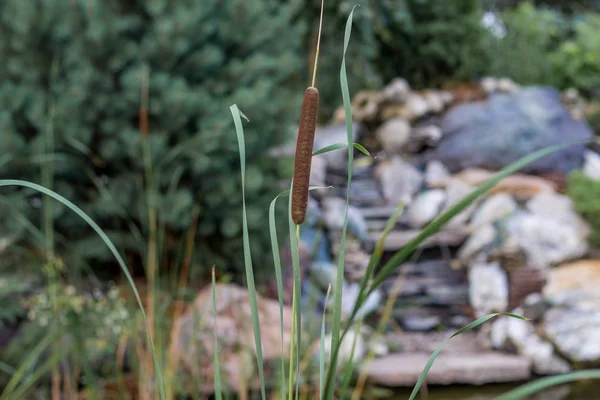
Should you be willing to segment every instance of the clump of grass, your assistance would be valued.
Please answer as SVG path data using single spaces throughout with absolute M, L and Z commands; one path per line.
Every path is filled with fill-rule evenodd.
M 330 359 L 325 361 L 323 347 L 320 351 L 319 368 L 320 398 L 330 400 L 334 398 L 336 381 L 337 361 L 341 342 L 356 319 L 357 312 L 371 293 L 378 288 L 400 263 L 404 262 L 417 248 L 422 242 L 435 233 L 479 197 L 491 189 L 504 178 L 536 160 L 575 144 L 581 144 L 581 141 L 553 146 L 537 151 L 506 167 L 470 193 L 464 199 L 429 223 L 420 234 L 392 257 L 376 275 L 374 270 L 381 258 L 381 250 L 374 252 L 360 287 L 358 299 L 343 329 L 341 327 L 341 288 L 343 280 L 345 245 L 345 234 L 347 226 L 347 215 L 353 163 L 353 149 L 356 148 L 366 154 L 370 153 L 359 144 L 350 145 L 352 138 L 352 117 L 345 65 L 346 51 L 349 43 L 354 7 L 348 18 L 345 34 L 340 79 L 348 137 L 348 142 L 328 146 L 313 153 L 313 155 L 335 150 L 344 147 L 348 147 L 348 188 L 346 202 L 346 212 L 342 235 L 342 243 L 338 261 L 337 279 L 334 288 L 334 310 Z M 292 195 L 289 204 L 290 238 L 294 275 L 293 300 L 292 311 L 295 323 L 292 330 L 292 338 L 297 337 L 296 347 L 291 342 L 288 399 L 298 398 L 298 386 L 294 396 L 292 388 L 292 376 L 294 353 L 298 351 L 300 340 L 301 316 L 296 307 L 299 303 L 301 281 L 298 254 L 299 226 L 304 221 L 309 188 L 310 162 L 307 157 L 308 149 L 312 150 L 314 135 L 312 118 L 316 118 L 318 107 L 318 91 L 309 87 L 305 95 L 298 137 L 295 169 L 291 191 Z M 497 316 L 502 315 L 523 319 L 523 317 L 508 313 L 498 313 L 485 316 L 465 326 L 438 346 L 430 358 L 417 382 L 411 395 L 410 400 L 416 397 L 433 363 L 447 340 L 475 328 Z M 281 265 L 278 250 L 274 247 L 273 250 L 280 301 L 280 317 L 282 314 Z M 277 245 L 274 218 L 274 203 L 284 192 L 277 196 L 271 205 L 270 214 L 270 227 L 273 246 Z M 240 118 L 233 114 L 236 121 L 236 131 L 242 153 L 243 131 Z M 284 400 L 285 381 L 283 378 L 280 391 Z M 326 379 L 323 375 L 326 361 L 328 365 Z M 344 383 L 347 383 L 348 374 L 344 373 Z M 524 397 L 510 397 L 509 400 L 516 400 Z M 321 338 L 325 337 L 322 329 Z M 282 373 L 284 367 L 282 356 Z
M 299 227 L 304 221 L 309 190 L 317 189 L 309 187 L 311 155 L 348 147 L 348 188 L 341 250 L 339 255 L 337 281 L 327 290 L 327 299 L 332 289 L 334 297 L 332 344 L 329 359 L 325 358 L 324 343 L 326 314 L 322 319 L 319 367 L 319 391 L 321 399 L 333 400 L 337 381 L 337 368 L 340 343 L 355 321 L 357 313 L 368 297 L 393 271 L 397 266 L 408 258 L 422 242 L 440 229 L 476 199 L 496 185 L 500 180 L 542 157 L 580 142 L 549 147 L 536 152 L 508 166 L 468 195 L 460 202 L 436 218 L 414 239 L 390 259 L 376 275 L 375 270 L 381 258 L 381 249 L 379 245 L 372 256 L 360 287 L 358 298 L 350 316 L 342 329 L 341 312 L 341 290 L 344 269 L 345 237 L 354 148 L 368 155 L 368 150 L 356 143 L 352 143 L 352 117 L 345 65 L 352 24 L 353 8 L 346 24 L 340 79 L 348 137 L 347 143 L 338 143 L 312 153 L 318 108 L 318 91 L 315 86 L 318 52 L 318 44 L 312 84 L 306 91 L 300 123 L 297 159 L 298 174 L 294 173 L 291 190 L 283 192 L 274 199 L 269 210 L 269 221 L 280 307 L 282 346 L 281 377 L 279 392 L 284 400 L 287 391 L 288 399 L 298 398 L 299 351 L 301 339 L 300 285 L 301 281 L 298 251 Z M 138 290 L 123 259 L 112 242 L 98 224 L 73 203 L 47 187 L 20 180 L 0 180 L 0 186 L 19 186 L 35 190 L 62 204 L 73 211 L 94 229 L 116 258 L 133 292 L 143 318 L 151 359 L 141 355 L 140 363 L 150 366 L 158 387 L 158 397 L 162 400 L 167 398 L 154 339 L 154 307 L 156 300 L 155 275 L 157 271 L 157 248 L 156 216 L 149 205 L 150 233 L 147 266 L 150 284 L 148 302 L 150 306 L 147 316 Z M 289 378 L 286 386 L 283 341 L 283 297 L 281 267 L 274 218 L 274 207 L 276 199 L 291 194 L 288 214 L 294 273 L 293 300 L 292 312 L 294 322 L 290 347 Z M 234 103 L 230 108 L 234 121 L 239 146 L 243 204 L 242 209 L 245 269 L 250 300 L 262 399 L 266 399 L 260 327 L 245 204 L 245 150 L 242 118 L 247 119 Z M 13 377 L 1 395 L 0 400 L 24 398 L 32 386 L 42 375 L 55 370 L 60 357 L 66 352 L 66 348 L 56 348 L 50 359 L 25 379 L 26 372 L 31 370 L 43 351 L 58 342 L 59 332 L 52 332 L 34 348 L 21 366 L 13 372 Z M 589 370 L 543 379 L 514 390 L 501 397 L 502 400 L 519 400 L 550 386 L 578 379 L 600 379 L 600 370 Z M 436 348 L 422 372 L 410 398 L 415 399 L 430 368 L 444 345 L 445 341 Z M 504 313 L 487 315 L 465 326 L 448 339 L 479 326 L 498 315 L 506 315 L 516 318 L 523 318 L 516 315 Z M 217 341 L 215 336 L 215 365 L 214 388 L 217 398 L 222 398 Z M 153 195 L 151 160 L 147 158 L 145 171 L 148 191 L 148 202 Z M 142 108 L 140 115 L 140 130 L 144 136 L 147 131 L 147 121 Z M 215 273 L 213 269 L 212 280 L 213 314 L 216 314 Z M 348 385 L 350 368 L 346 368 L 342 386 Z M 51 187 L 51 174 L 45 172 L 44 183 Z M 51 240 L 51 224 L 46 236 Z M 323 7 L 322 2 L 320 27 L 322 23 Z

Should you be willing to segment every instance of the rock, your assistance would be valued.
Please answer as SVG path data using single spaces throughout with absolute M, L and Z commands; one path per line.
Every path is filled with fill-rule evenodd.
M 501 267 L 499 263 L 477 263 L 472 265 L 469 271 L 469 296 L 471 304 L 475 310 L 476 315 L 478 318 L 493 312 L 504 312 L 508 305 L 508 300 L 509 292 L 507 275 Z
M 554 344 L 560 354 L 572 362 L 584 364 L 591 367 L 596 367 L 600 366 L 600 302 L 596 302 L 592 307 L 585 307 L 553 308 L 546 312 L 544 319 L 543 328 L 545 336 Z
M 310 186 L 325 187 L 327 186 L 326 181 L 327 163 L 325 159 L 322 155 L 312 156 L 310 176 Z M 325 192 L 325 190 L 314 190 L 311 194 L 319 199 Z
M 493 349 L 502 350 L 507 350 L 509 345 L 508 326 L 509 317 L 499 317 L 494 320 L 491 324 L 490 335 L 490 339 L 491 345 Z
M 348 143 L 346 124 L 339 124 L 318 128 L 316 130 L 313 150 L 315 151 L 336 143 Z M 347 148 L 342 148 L 330 152 L 324 153 L 320 155 L 326 162 L 329 167 L 343 170 L 347 169 Z M 359 122 L 355 122 L 353 125 L 353 136 L 352 141 L 356 142 L 359 135 L 365 128 L 363 124 Z
M 441 162 L 437 160 L 432 160 L 426 164 L 425 175 L 425 181 L 428 186 L 434 188 L 445 187 L 447 182 L 451 176 L 449 172 Z
M 455 98 L 455 95 L 451 92 L 446 91 L 442 91 L 441 93 L 441 97 L 443 101 L 445 106 L 447 106 L 454 102 Z
M 406 106 L 408 113 L 408 120 L 413 121 L 425 115 L 430 111 L 428 103 L 422 95 L 415 93 L 410 93 L 406 101 Z
M 518 199 L 527 199 L 542 192 L 555 190 L 556 186 L 553 182 L 539 177 L 520 174 L 513 174 L 503 179 L 493 188 L 487 194 L 503 193 L 507 193 Z M 476 168 L 468 168 L 452 176 L 462 181 L 466 184 L 475 187 L 483 183 L 492 177 L 495 173 L 487 170 Z
M 422 126 L 414 127 L 411 132 L 410 139 L 404 148 L 409 152 L 414 153 L 420 151 L 424 147 L 428 146 L 429 147 L 435 146 L 442 138 L 442 133 L 441 128 L 435 125 L 424 125 Z
M 540 320 L 543 316 L 547 308 L 545 301 L 541 293 L 534 292 L 528 295 L 525 298 L 522 305 L 523 312 L 523 316 L 535 322 Z
M 541 292 L 546 282 L 546 276 L 543 270 L 524 265 L 517 267 L 509 268 L 507 272 L 509 281 L 509 301 L 508 308 L 511 309 L 516 307 L 520 307 L 527 297 L 532 294 Z
M 337 197 L 329 197 L 322 200 L 323 220 L 326 227 L 331 231 L 342 231 L 344 224 L 346 203 L 345 199 Z M 368 227 L 366 221 L 361 212 L 357 207 L 350 205 L 348 207 L 347 225 L 348 231 L 353 233 L 357 238 L 363 242 L 368 241 Z
M 532 335 L 523 345 L 519 354 L 532 361 L 534 374 L 543 375 L 555 375 L 567 373 L 571 371 L 569 363 L 557 355 L 555 353 L 552 344 L 543 340 L 536 335 Z
M 467 184 L 460 180 L 451 178 L 446 183 L 446 190 L 447 198 L 446 203 L 442 211 L 446 211 L 464 199 L 469 194 L 472 192 L 473 188 Z M 460 213 L 452 218 L 452 220 L 448 222 L 448 226 L 465 225 L 474 211 L 477 209 L 479 200 L 475 200 Z
M 584 153 L 585 160 L 584 158 L 583 172 L 588 178 L 596 180 L 600 180 L 600 155 L 597 153 L 589 150 Z
M 393 118 L 400 118 L 408 120 L 411 120 L 412 116 L 411 112 L 408 108 L 406 104 L 389 104 L 382 106 L 379 119 L 382 121 L 386 121 Z
M 500 317 L 492 324 L 491 339 L 494 348 L 499 349 L 508 349 L 509 344 L 513 347 L 519 355 L 531 361 L 535 373 L 541 375 L 555 375 L 569 372 L 571 369 L 569 365 L 566 361 L 555 354 L 552 344 L 540 338 L 531 322 L 509 317 Z M 518 315 L 522 315 L 524 310 L 520 309 L 516 309 L 512 312 Z
M 369 121 L 374 119 L 377 115 L 379 109 L 379 105 L 381 100 L 381 94 L 377 92 L 373 91 L 359 91 L 354 97 L 352 104 L 352 112 L 354 120 L 363 121 Z
M 459 250 L 456 256 L 462 265 L 467 265 L 482 252 L 493 244 L 497 235 L 497 231 L 491 223 L 486 225 L 482 225 L 476 228 Z
M 480 84 L 485 93 L 489 95 L 497 91 L 498 89 L 498 81 L 496 78 L 490 77 L 486 77 L 481 80 Z
M 334 285 L 336 281 L 337 271 L 337 267 L 334 263 L 320 262 L 313 262 L 310 267 L 309 270 L 314 281 L 322 291 L 326 292 L 329 285 Z
M 399 118 L 393 118 L 383 123 L 376 131 L 376 136 L 384 151 L 389 154 L 395 154 L 402 153 L 410 139 L 411 126 L 406 120 Z
M 346 279 L 351 283 L 357 282 L 361 282 L 366 272 L 370 259 L 370 255 L 363 251 L 350 251 L 345 253 L 345 263 L 344 270 Z
M 402 318 L 402 322 L 403 328 L 409 331 L 414 331 L 421 332 L 430 331 L 434 329 L 440 325 L 442 321 L 439 316 L 427 316 L 411 315 L 407 315 Z
M 586 235 L 589 231 L 589 228 L 584 220 L 575 212 L 573 202 L 568 196 L 552 192 L 541 192 L 531 199 L 526 204 L 526 208 L 532 213 L 539 216 L 558 221 L 567 225 L 573 226 L 580 230 L 582 235 Z
M 465 226 L 456 225 L 454 226 L 447 226 L 442 230 L 430 236 L 428 239 L 421 243 L 421 247 L 452 246 L 458 246 L 464 243 L 465 239 L 469 236 L 470 230 Z M 383 247 L 384 251 L 398 251 L 413 239 L 420 234 L 420 230 L 392 230 L 385 239 Z M 382 232 L 375 232 L 370 234 L 371 240 L 376 241 L 380 238 Z
M 467 354 L 449 354 L 442 351 L 435 360 L 427 376 L 427 384 L 432 385 L 467 384 L 478 385 L 489 383 L 512 382 L 527 380 L 531 375 L 530 369 L 531 365 L 529 361 L 517 356 L 503 354 L 496 352 L 483 352 Z M 362 370 L 366 372 L 370 381 L 375 384 L 390 386 L 414 386 L 417 381 L 431 354 L 427 353 L 397 353 L 376 359 L 362 366 Z
M 360 283 L 348 283 L 344 282 L 342 289 L 342 316 L 347 317 L 350 315 L 355 305 L 358 298 L 358 294 L 360 287 Z M 359 318 L 369 314 L 378 308 L 382 299 L 382 295 L 380 291 L 376 290 L 368 296 L 364 303 L 359 309 L 355 318 Z M 327 307 L 333 307 L 333 295 L 331 295 Z
M 512 94 L 502 94 L 492 95 L 486 102 L 465 104 L 455 107 L 445 115 L 442 125 L 443 137 L 436 148 L 427 153 L 426 160 L 438 159 L 452 172 L 471 167 L 477 167 L 498 170 L 523 157 L 548 146 L 593 137 L 593 132 L 584 122 L 575 120 L 563 106 L 560 101 L 560 93 L 554 89 L 543 87 L 531 87 Z M 523 168 L 523 172 L 532 173 L 560 172 L 567 173 L 582 166 L 585 145 L 581 144 L 553 153 Z
M 587 231 L 582 231 L 580 223 L 568 224 L 563 220 L 525 212 L 517 212 L 507 220 L 506 225 L 507 231 L 526 253 L 529 264 L 541 267 L 548 267 L 572 259 L 583 256 L 588 249 L 587 240 Z
M 213 319 L 212 288 L 209 286 L 200 292 L 194 302 L 182 316 L 175 322 L 172 334 L 171 351 L 178 356 L 178 365 L 182 367 L 185 384 L 190 392 L 194 392 L 193 386 L 198 384 L 197 389 L 204 393 L 213 391 L 213 373 L 214 336 L 216 332 L 218 340 L 222 381 L 225 386 L 237 390 L 242 390 L 248 386 L 255 387 L 259 384 L 255 367 L 256 351 L 250 307 L 250 296 L 245 288 L 232 284 L 217 284 L 215 288 L 216 298 L 216 328 Z M 266 361 L 280 359 L 282 355 L 287 357 L 290 341 L 290 334 L 292 319 L 292 313 L 289 307 L 284 308 L 284 335 L 281 339 L 279 324 L 279 302 L 257 296 L 258 309 L 260 322 L 263 357 Z
M 388 204 L 397 205 L 401 202 L 410 199 L 421 187 L 423 183 L 423 177 L 419 171 L 409 163 L 397 156 L 393 156 L 391 160 L 380 163 L 377 167 L 375 174 L 377 179 L 380 183 L 384 198 Z
M 342 370 L 347 362 L 350 360 L 355 364 L 359 363 L 365 356 L 368 349 L 364 338 L 362 332 L 357 332 L 357 329 L 351 327 L 341 342 L 338 354 L 338 363 L 337 367 Z M 332 335 L 330 332 L 325 338 L 324 349 L 328 360 L 331 353 L 331 345 Z
M 401 78 L 395 78 L 382 90 L 381 95 L 383 100 L 388 102 L 397 103 L 404 103 L 407 99 L 411 91 L 411 89 L 408 83 L 405 79 Z
M 428 223 L 439 214 L 446 200 L 446 192 L 439 189 L 433 189 L 421 193 L 415 197 L 411 203 L 410 202 L 406 211 L 407 218 L 412 227 L 417 228 L 421 228 Z
M 564 264 L 549 271 L 548 276 L 548 283 L 545 287 L 543 293 L 551 302 L 556 303 L 575 305 L 578 298 L 596 298 L 600 299 L 600 268 L 600 260 L 581 260 L 568 264 Z
M 520 86 L 510 79 L 508 78 L 501 78 L 497 83 L 497 90 L 504 93 L 515 93 L 519 91 L 520 90 Z
M 428 111 L 435 113 L 439 113 L 443 111 L 445 104 L 444 99 L 441 93 L 436 91 L 426 91 L 424 94 L 424 98 L 427 105 Z
M 474 228 L 491 223 L 511 215 L 517 210 L 518 206 L 515 200 L 508 193 L 499 193 L 486 198 L 472 216 L 470 222 L 470 226 Z

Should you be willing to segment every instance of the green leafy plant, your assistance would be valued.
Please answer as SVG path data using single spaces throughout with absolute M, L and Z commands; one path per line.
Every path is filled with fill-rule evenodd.
M 582 171 L 573 171 L 568 178 L 567 194 L 573 201 L 575 209 L 580 214 L 590 223 L 591 231 L 589 238 L 590 243 L 599 249 L 600 245 L 600 205 L 598 201 L 600 194 L 600 182 L 587 177 Z
M 600 14 L 594 13 L 586 13 L 579 19 L 574 20 L 572 29 L 573 33 L 568 39 L 562 42 L 558 48 L 552 55 L 551 60 L 555 73 L 559 80 L 557 82 L 560 87 L 574 87 L 587 94 L 600 95 L 600 40 L 596 34 L 600 28 Z

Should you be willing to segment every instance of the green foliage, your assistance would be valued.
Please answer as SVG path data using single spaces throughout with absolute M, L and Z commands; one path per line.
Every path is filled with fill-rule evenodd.
M 557 76 L 561 80 L 557 83 L 562 87 L 575 87 L 588 94 L 592 93 L 596 95 L 600 95 L 600 38 L 598 38 L 598 32 L 600 29 L 600 14 L 594 14 L 590 13 L 585 15 L 580 19 L 574 21 L 573 26 L 574 34 L 568 40 L 564 41 L 553 55 L 552 60 Z
M 121 251 L 135 258 L 143 258 L 147 233 L 147 200 L 144 194 L 142 140 L 138 125 L 143 77 L 149 73 L 149 139 L 154 167 L 153 178 L 158 195 L 151 199 L 159 210 L 159 227 L 165 228 L 161 249 L 176 255 L 182 248 L 171 246 L 190 224 L 193 204 L 200 207 L 194 274 L 207 274 L 214 263 L 222 270 L 242 271 L 241 196 L 234 130 L 226 108 L 235 102 L 256 119 L 248 124 L 247 177 L 248 224 L 256 245 L 257 265 L 269 267 L 267 217 L 268 203 L 278 190 L 279 178 L 288 171 L 270 158 L 266 150 L 287 140 L 290 125 L 297 119 L 302 97 L 302 40 L 305 24 L 293 21 L 299 2 L 281 5 L 269 0 L 246 1 L 116 0 L 82 2 L 6 0 L 0 3 L 0 72 L 0 148 L 13 158 L 0 165 L 0 177 L 39 181 L 39 162 L 33 162 L 43 148 L 43 134 L 50 121 L 54 128 L 56 156 L 54 163 L 55 190 L 76 203 L 107 231 Z M 111 262 L 111 254 L 87 225 L 57 202 L 53 220 L 61 241 L 57 244 L 69 267 Z M 39 227 L 38 195 L 27 193 L 32 205 L 23 211 Z M 50 77 L 50 64 L 58 61 L 58 74 Z M 55 109 L 52 122 L 47 115 L 51 103 Z
M 28 320 L 21 328 L 18 336 L 12 340 L 2 354 L 2 362 L 17 367 L 34 346 L 46 336 L 49 330 L 56 328 L 61 334 L 61 346 L 69 349 L 65 360 L 77 369 L 83 367 L 87 380 L 93 378 L 89 374 L 93 371 L 100 377 L 105 377 L 115 373 L 116 361 L 116 352 L 121 336 L 130 333 L 133 325 L 129 310 L 116 287 L 111 288 L 106 294 L 95 288 L 92 294 L 79 294 L 72 285 L 63 285 L 54 293 L 49 285 L 43 288 L 33 295 L 29 296 L 24 303 L 26 307 Z
M 379 56 L 377 63 L 386 81 L 398 76 L 405 78 L 412 86 L 419 87 L 438 85 L 457 75 L 468 76 L 482 69 L 488 63 L 487 54 L 481 37 L 487 34 L 481 23 L 482 11 L 479 0 L 438 1 L 434 0 L 378 0 L 376 5 L 378 22 L 377 33 L 380 44 Z
M 523 2 L 517 8 L 504 11 L 498 14 L 506 29 L 506 36 L 497 38 L 489 34 L 484 37 L 486 51 L 489 55 L 489 63 L 482 72 L 486 75 L 508 77 L 521 84 L 544 84 L 553 85 L 560 79 L 557 75 L 550 60 L 557 44 L 566 39 L 568 21 L 560 12 L 549 9 L 537 8 L 530 2 Z
M 569 175 L 567 192 L 570 198 L 573 200 L 576 211 L 580 213 L 590 224 L 592 230 L 589 239 L 590 243 L 595 247 L 600 248 L 600 202 L 597 201 L 600 197 L 600 182 L 587 177 L 582 171 L 574 171 Z

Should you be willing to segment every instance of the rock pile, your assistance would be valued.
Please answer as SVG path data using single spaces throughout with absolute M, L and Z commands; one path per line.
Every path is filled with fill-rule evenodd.
M 527 379 L 531 373 L 552 374 L 567 371 L 577 364 L 600 365 L 600 299 L 598 292 L 600 261 L 566 264 L 587 256 L 589 226 L 574 210 L 570 199 L 562 193 L 567 172 L 581 168 L 590 178 L 600 179 L 600 156 L 580 145 L 560 151 L 501 181 L 495 188 L 452 219 L 446 226 L 423 243 L 410 260 L 398 266 L 395 274 L 370 296 L 358 314 L 376 322 L 385 300 L 395 294 L 391 325 L 416 334 L 449 330 L 453 331 L 477 317 L 493 312 L 511 311 L 528 316 L 530 322 L 502 318 L 482 329 L 479 337 L 487 347 L 484 358 L 475 357 L 484 350 L 473 351 L 472 367 L 491 360 L 499 365 L 497 374 L 479 374 L 471 381 L 465 375 L 448 380 L 446 368 L 454 369 L 457 361 L 451 357 L 436 369 L 440 383 L 478 383 L 507 381 L 518 368 L 518 379 Z M 380 92 L 359 92 L 353 100 L 353 141 L 363 144 L 374 157 L 356 151 L 350 195 L 342 296 L 344 317 L 352 310 L 375 243 L 399 202 L 408 202 L 404 212 L 385 241 L 383 263 L 412 239 L 435 217 L 459 203 L 467 194 L 502 168 L 521 157 L 546 146 L 590 138 L 593 134 L 581 117 L 579 99 L 572 92 L 561 94 L 548 87 L 521 87 L 507 79 L 483 79 L 477 92 L 485 98 L 465 104 L 462 93 L 437 90 L 413 91 L 405 80 L 396 79 Z M 311 192 L 306 222 L 301 226 L 301 256 L 306 278 L 303 283 L 304 315 L 320 315 L 331 306 L 324 301 L 328 285 L 335 283 L 345 211 L 347 183 L 347 148 L 314 156 L 310 185 L 332 187 Z M 348 141 L 342 108 L 330 124 L 317 130 L 314 150 Z M 410 362 L 419 371 L 382 377 L 373 366 L 367 368 L 374 380 L 394 385 L 413 385 L 422 366 Z M 364 329 L 356 336 L 360 351 L 354 354 L 356 362 L 365 356 L 371 329 Z M 379 357 L 387 356 L 390 340 L 377 344 Z M 294 146 L 273 151 L 273 156 L 290 155 Z M 379 364 L 398 366 L 393 353 Z M 349 352 L 340 354 L 341 359 L 349 359 Z M 233 374 L 231 385 L 240 384 Z M 305 308 L 316 303 L 316 310 Z M 291 262 L 286 263 L 290 277 Z M 501 352 L 515 353 L 504 357 Z

